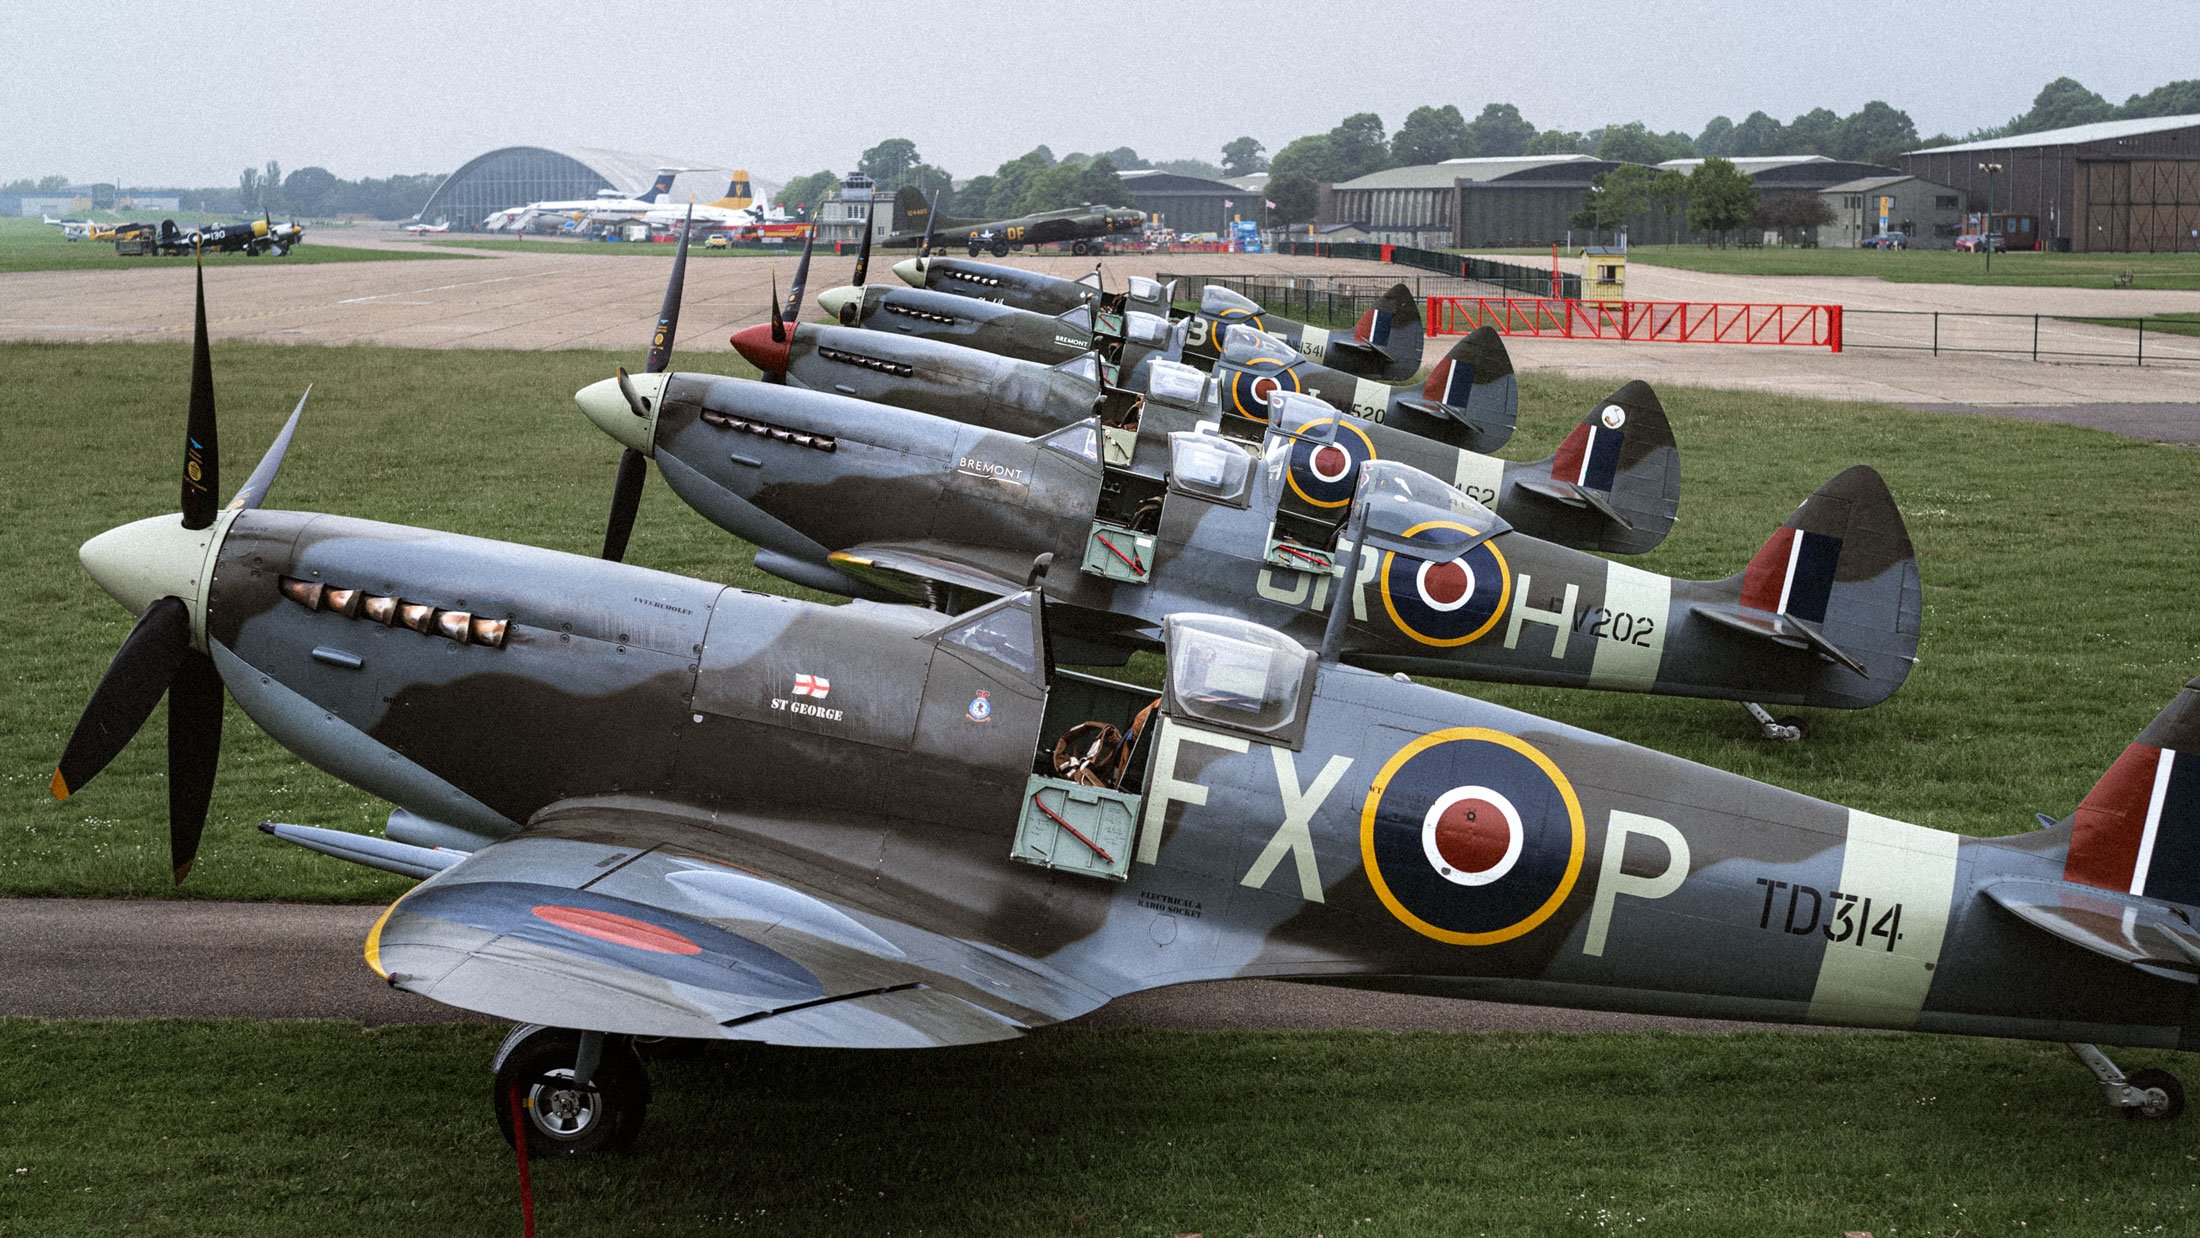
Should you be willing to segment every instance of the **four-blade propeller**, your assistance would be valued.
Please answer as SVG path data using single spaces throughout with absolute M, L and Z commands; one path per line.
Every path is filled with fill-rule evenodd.
M 49 786 L 55 799 L 65 799 L 88 784 L 130 742 L 164 694 L 168 700 L 170 840 L 174 880 L 180 885 L 196 856 L 214 786 L 224 710 L 223 685 L 213 660 L 193 635 L 193 603 L 203 604 L 203 593 L 194 585 L 190 599 L 167 592 L 151 599 L 107 668 L 66 744 Z M 85 546 L 85 562 L 98 578 L 101 565 L 161 579 L 184 564 L 128 562 L 132 555 L 151 556 L 201 546 L 199 539 L 174 539 L 173 532 L 208 529 L 217 519 L 218 460 L 215 410 L 201 265 L 199 272 L 179 522 L 163 517 L 106 533 Z M 260 506 L 282 462 L 310 392 L 310 387 L 253 473 L 227 507 L 239 512 Z M 143 524 L 170 535 L 142 541 Z M 199 579 L 186 569 L 182 579 Z

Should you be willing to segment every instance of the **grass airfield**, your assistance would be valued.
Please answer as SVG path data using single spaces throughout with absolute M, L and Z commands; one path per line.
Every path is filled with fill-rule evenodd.
M 59 229 L 37 219 L 0 218 L 0 274 L 42 271 L 132 270 L 191 264 L 192 256 L 119 256 L 112 241 L 68 241 Z M 262 263 L 315 265 L 320 263 L 477 257 L 462 251 L 454 252 L 347 246 L 340 243 L 347 230 L 345 226 L 306 223 L 305 241 L 280 258 L 268 253 L 256 257 L 240 252 L 206 254 L 207 265 Z M 157 212 L 130 216 L 134 220 L 174 217 L 180 228 L 187 229 L 201 222 L 201 213 Z M 220 217 L 219 222 L 234 222 L 243 216 Z
M 2191 1232 L 2200 1191 L 2200 1115 L 2168 1125 L 2124 1123 L 2060 1046 L 1820 1033 L 1440 1036 L 1367 1033 L 1134 1033 L 1071 1028 L 999 1046 L 909 1056 L 735 1049 L 657 1066 L 658 1104 L 637 1154 L 619 1161 L 535 1166 L 543 1232 L 1028 1233 L 1767 1233 Z M 1926 590 L 1922 663 L 1893 701 L 1863 713 L 1815 712 L 1806 744 L 1766 744 L 1735 704 L 1471 685 L 1456 688 L 1871 811 L 1970 834 L 2010 834 L 2070 808 L 2136 731 L 2200 668 L 2191 619 L 2190 515 L 2200 455 L 2066 427 L 1922 414 L 1886 406 L 1665 387 L 1683 461 L 1682 523 L 1643 567 L 1683 576 L 1728 576 L 1810 490 L 1852 462 L 1887 474 L 1916 541 Z M 493 1030 L 464 1026 L 361 1030 L 342 1023 L 0 1021 L 0 1232 L 461 1232 L 516 1223 L 511 1163 L 484 1104 Z M 0 646 L 0 894 L 170 897 L 159 720 L 80 796 L 57 806 L 44 793 L 54 757 L 131 619 L 83 576 L 73 550 L 101 528 L 172 510 L 189 357 L 186 345 L 0 345 L 0 408 L 31 465 L 0 496 L 16 564 Z M 240 483 L 308 381 L 316 390 L 271 502 L 595 553 L 618 451 L 573 408 L 570 393 L 639 354 L 221 344 L 214 350 L 227 490 Z M 378 901 L 408 883 L 278 844 L 248 828 L 264 818 L 373 831 L 387 810 L 284 753 L 232 708 L 206 843 L 185 898 Z M 652 477 L 629 561 L 789 593 Z M 1515 458 L 1541 458 L 1612 382 L 1525 375 Z M 739 373 L 737 358 L 689 356 L 698 368 Z M 2129 1054 L 2126 1069 L 2174 1057 Z

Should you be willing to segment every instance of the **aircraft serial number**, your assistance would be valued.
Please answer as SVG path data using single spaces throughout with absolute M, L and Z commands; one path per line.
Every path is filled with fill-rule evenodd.
M 1900 926 L 1903 904 L 1881 904 L 1875 920 L 1872 898 L 1838 891 L 1822 891 L 1810 886 L 1760 877 L 1755 882 L 1766 889 L 1759 929 L 1770 929 L 1778 891 L 1786 889 L 1789 893 L 1783 930 L 1804 937 L 1815 931 L 1834 944 L 1852 943 L 1862 948 L 1872 948 L 1878 941 L 1884 941 L 1883 951 L 1891 953 L 1901 937 Z M 1804 896 L 1808 898 L 1807 920 L 1802 916 Z
M 1598 607 L 1584 612 L 1575 620 L 1574 631 L 1588 633 L 1597 638 L 1645 648 L 1653 647 L 1652 638 L 1658 624 L 1655 617 Z

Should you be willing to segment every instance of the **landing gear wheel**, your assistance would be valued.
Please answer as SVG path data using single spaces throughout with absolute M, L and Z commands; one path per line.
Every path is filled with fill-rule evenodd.
M 2146 1094 L 2146 1099 L 2139 1105 L 2123 1108 L 2126 1119 L 2170 1120 L 2182 1115 L 2186 1106 L 2185 1094 L 2180 1079 L 2171 1072 L 2157 1068 L 2144 1068 L 2127 1075 L 2128 1086 Z
M 1778 742 L 1799 742 L 1808 736 L 1809 725 L 1806 719 L 1796 715 L 1789 715 L 1776 720 L 1761 706 L 1753 702 L 1743 701 L 1742 705 L 1758 726 L 1763 739 Z
M 1085 241 L 1079 240 L 1072 243 L 1071 250 L 1072 254 L 1078 256 L 1085 256 L 1091 253 L 1091 249 Z
M 649 1079 L 629 1038 L 603 1036 L 600 1057 L 583 1084 L 575 1082 L 584 1034 L 573 1030 L 529 1025 L 515 1030 L 499 1054 L 492 1097 L 500 1130 L 509 1144 L 515 1137 L 511 1098 L 515 1088 L 527 1125 L 527 1144 L 531 1157 L 572 1157 L 619 1150 L 631 1144 L 641 1128 L 650 1098 Z
M 1792 742 L 1798 742 L 1808 738 L 1810 729 L 1808 720 L 1798 715 L 1787 715 L 1778 719 L 1775 725 L 1792 731 Z

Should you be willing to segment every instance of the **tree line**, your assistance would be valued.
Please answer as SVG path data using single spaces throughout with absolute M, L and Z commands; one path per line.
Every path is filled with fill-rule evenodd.
M 182 204 L 178 213 L 320 217 L 358 215 L 384 220 L 408 219 L 418 212 L 434 189 L 446 179 L 447 173 L 405 175 L 345 181 L 319 166 L 309 166 L 284 174 L 278 162 L 270 161 L 262 167 L 243 169 L 235 186 L 192 188 L 121 188 L 113 184 L 73 185 L 69 178 L 57 175 L 17 179 L 0 185 L 0 193 L 61 193 L 73 189 L 102 210 L 129 196 L 176 196 Z
M 993 172 L 970 178 L 957 190 L 949 172 L 924 160 L 912 140 L 898 137 L 883 141 L 860 154 L 853 171 L 874 180 L 880 195 L 890 199 L 902 186 L 914 186 L 928 197 L 938 192 L 940 213 L 963 218 L 1001 218 L 1080 205 L 1129 205 L 1121 172 L 1152 170 L 1212 179 L 1230 175 L 1230 148 L 1226 146 L 1224 166 L 1197 159 L 1147 160 L 1127 145 L 1098 153 L 1074 152 L 1057 157 L 1046 144 L 1000 164 Z M 776 204 L 805 219 L 843 183 L 841 175 L 827 169 L 791 180 L 777 195 Z M 1259 143 L 1239 138 L 1257 152 Z

